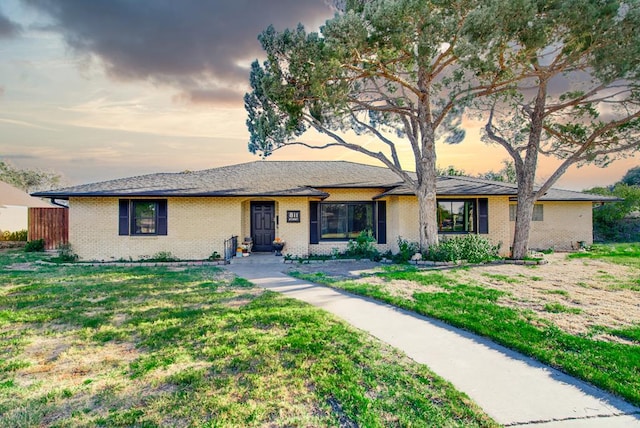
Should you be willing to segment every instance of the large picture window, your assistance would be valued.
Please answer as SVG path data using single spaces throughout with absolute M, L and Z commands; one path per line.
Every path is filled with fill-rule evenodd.
M 119 202 L 119 235 L 137 235 L 141 236 L 150 235 L 167 235 L 167 200 L 135 200 L 121 199 Z
M 476 230 L 476 215 L 475 200 L 471 199 L 467 200 L 437 200 L 438 208 L 438 231 L 442 233 L 474 233 Z
M 355 238 L 363 231 L 370 230 L 375 234 L 374 213 L 374 204 L 369 202 L 351 202 L 347 203 L 320 203 L 320 239 L 327 240 L 345 240 Z

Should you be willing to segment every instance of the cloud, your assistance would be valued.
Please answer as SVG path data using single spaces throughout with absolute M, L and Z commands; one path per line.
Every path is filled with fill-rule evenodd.
M 3 123 L 19 126 L 32 128 L 45 130 L 52 131 L 57 131 L 57 129 L 37 124 L 23 121 L 4 118 L 0 117 L 0 124 Z
M 233 106 L 242 101 L 242 97 L 240 95 L 245 92 L 226 88 L 217 88 L 215 89 L 196 89 L 183 92 L 173 97 L 174 102 L 180 103 L 201 104 L 205 105 L 210 104 Z
M 312 27 L 332 16 L 332 9 L 321 0 L 282 0 L 266 3 L 262 0 L 207 1 L 203 0 L 165 0 L 143 1 L 115 0 L 26 0 L 28 4 L 50 16 L 54 22 L 50 29 L 61 34 L 66 42 L 77 54 L 92 58 L 98 58 L 111 78 L 123 80 L 146 80 L 179 88 L 184 100 L 199 102 L 207 100 L 219 100 L 226 102 L 230 92 L 237 92 L 237 102 L 241 103 L 248 79 L 248 71 L 244 65 L 254 58 L 262 56 L 262 51 L 256 36 L 270 24 L 282 29 L 295 26 L 300 21 Z
M 17 36 L 21 32 L 22 28 L 20 25 L 12 21 L 0 12 L 0 39 L 7 38 L 11 38 Z

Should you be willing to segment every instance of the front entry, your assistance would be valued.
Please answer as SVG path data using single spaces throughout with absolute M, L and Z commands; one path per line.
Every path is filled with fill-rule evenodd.
M 260 252 L 265 252 L 272 251 L 272 244 L 275 238 L 275 202 L 251 202 L 251 235 L 253 242 L 253 251 Z

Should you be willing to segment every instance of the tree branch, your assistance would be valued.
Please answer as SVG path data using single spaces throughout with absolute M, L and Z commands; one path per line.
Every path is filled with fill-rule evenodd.
M 381 152 L 374 152 L 356 144 L 349 143 L 337 134 L 326 127 L 310 116 L 305 116 L 304 120 L 311 126 L 319 132 L 323 133 L 331 137 L 336 143 L 328 143 L 329 145 L 322 146 L 323 147 L 338 146 L 344 147 L 371 157 L 377 159 L 398 175 L 407 184 L 414 188 L 416 187 L 415 180 L 405 171 Z M 283 145 L 302 145 L 311 148 L 321 147 L 321 146 L 313 146 L 300 142 L 288 142 Z
M 495 102 L 491 108 L 490 113 L 485 129 L 488 137 L 495 142 L 501 145 L 509 154 L 512 158 L 516 164 L 519 169 L 524 167 L 522 158 L 518 150 L 511 145 L 507 140 L 500 136 L 494 131 L 493 124 L 493 119 L 495 111 Z

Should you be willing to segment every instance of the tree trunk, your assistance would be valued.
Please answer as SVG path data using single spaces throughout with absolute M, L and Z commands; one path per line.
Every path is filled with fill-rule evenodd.
M 435 170 L 434 170 L 431 177 L 424 177 L 424 180 L 420 183 L 416 192 L 419 208 L 419 219 L 420 241 L 420 246 L 421 250 L 426 250 L 429 246 L 438 244 L 437 210 L 435 184 L 436 183 Z
M 432 245 L 438 245 L 438 239 L 437 204 L 436 200 L 437 178 L 435 142 L 435 136 L 430 126 L 426 126 L 423 131 L 422 136 L 422 153 L 418 163 L 416 163 L 418 180 L 417 184 L 416 195 L 418 200 L 419 210 L 420 247 L 423 251 Z
M 514 237 L 512 248 L 512 258 L 520 260 L 525 258 L 528 253 L 528 246 L 531 224 L 533 213 L 534 201 L 531 193 L 521 195 L 520 189 L 518 192 L 518 203 L 516 213 L 516 217 Z
M 542 132 L 546 101 L 547 82 L 543 80 L 539 84 L 538 90 L 534 106 L 530 114 L 531 122 L 528 144 L 526 150 L 526 154 L 523 162 L 516 162 L 516 167 L 518 178 L 518 202 L 515 227 L 514 240 L 512 248 L 512 257 L 515 259 L 523 259 L 527 256 L 530 231 L 534 204 L 536 200 L 534 189 L 535 178 L 537 167 L 538 153 Z
M 419 148 L 414 146 L 414 153 L 416 165 L 417 185 L 416 194 L 419 206 L 420 249 L 423 251 L 432 245 L 438 245 L 438 234 L 436 192 L 437 169 L 436 164 L 435 131 L 431 112 L 430 97 L 431 84 L 429 71 L 420 66 L 418 73 L 418 87 L 422 95 L 418 98 L 417 113 L 420 132 Z

